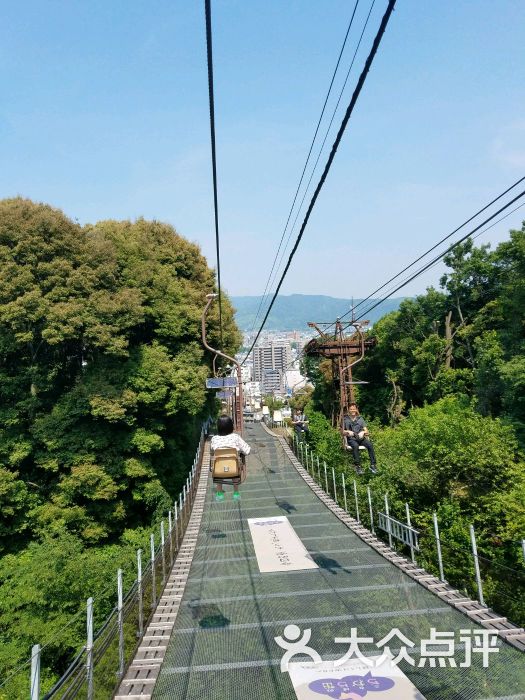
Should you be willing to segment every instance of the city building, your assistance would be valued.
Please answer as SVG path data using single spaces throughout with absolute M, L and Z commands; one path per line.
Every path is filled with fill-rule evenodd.
M 260 382 L 263 394 L 281 394 L 284 389 L 284 374 L 292 359 L 292 353 L 290 343 L 283 340 L 272 340 L 266 343 L 256 346 L 253 351 L 253 376 L 254 380 Z

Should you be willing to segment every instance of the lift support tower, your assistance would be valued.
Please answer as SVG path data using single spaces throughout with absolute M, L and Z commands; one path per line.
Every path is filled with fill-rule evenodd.
M 366 337 L 365 332 L 369 321 L 358 321 L 354 320 L 343 322 L 338 319 L 335 323 L 319 323 L 309 322 L 308 326 L 314 328 L 320 336 L 314 338 L 305 346 L 304 353 L 309 356 L 316 356 L 330 359 L 332 364 L 332 374 L 334 386 L 339 399 L 338 408 L 334 407 L 333 416 L 333 422 L 341 431 L 345 411 L 349 403 L 355 400 L 354 386 L 358 384 L 363 384 L 367 382 L 353 380 L 353 367 L 363 359 L 366 350 L 375 345 L 375 339 Z M 327 332 L 332 329 L 336 329 L 332 332 Z

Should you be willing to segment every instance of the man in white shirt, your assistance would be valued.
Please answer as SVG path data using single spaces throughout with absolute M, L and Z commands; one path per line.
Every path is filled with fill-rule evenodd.
M 237 434 L 233 432 L 233 423 L 232 418 L 226 415 L 221 415 L 217 421 L 217 435 L 212 437 L 210 445 L 212 451 L 221 448 L 235 448 L 241 456 L 245 456 L 249 454 L 251 450 L 250 446 Z M 216 480 L 216 493 L 215 498 L 217 502 L 224 501 L 224 495 L 223 484 L 221 480 Z M 238 501 L 240 497 L 239 489 L 240 478 L 232 479 L 234 488 L 233 499 Z

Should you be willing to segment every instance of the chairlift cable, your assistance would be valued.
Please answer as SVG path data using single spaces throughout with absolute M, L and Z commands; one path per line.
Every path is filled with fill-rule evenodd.
M 280 268 L 283 258 L 292 234 L 294 230 L 305 200 L 307 194 L 318 164 L 322 154 L 334 120 L 351 72 L 372 12 L 376 0 L 372 0 L 371 5 L 349 67 L 336 104 L 333 110 L 332 115 L 314 165 L 304 192 L 293 223 L 289 231 L 287 239 L 277 266 L 277 270 Z
M 472 236 L 472 240 L 475 240 L 502 221 L 506 219 L 514 213 L 525 206 L 525 202 L 523 202 L 492 223 L 488 226 L 480 231 L 475 235 Z M 361 312 L 362 315 L 366 316 L 371 308 L 371 305 Z M 439 263 L 441 261 L 435 259 L 431 266 L 427 269 L 430 269 Z
M 382 19 L 371 49 L 364 66 L 343 119 L 321 177 L 314 192 L 295 243 L 266 313 L 258 332 L 247 354 L 241 364 L 244 363 L 255 345 L 266 322 L 300 243 L 312 211 L 329 172 L 346 128 L 371 66 L 376 54 L 397 0 L 389 0 L 388 6 Z
M 310 158 L 325 111 L 342 57 L 353 22 L 359 2 L 359 0 L 356 0 L 354 7 L 339 54 L 336 64 L 318 121 L 315 130 L 303 169 L 293 200 L 279 244 L 266 284 L 265 288 L 258 307 L 251 331 L 255 328 L 266 294 L 270 285 L 275 266 L 297 199 L 300 188 L 303 181 Z
M 218 298 L 219 306 L 219 321 L 221 350 L 223 350 L 222 298 L 220 266 L 220 243 L 219 230 L 218 207 L 216 155 L 215 121 L 214 98 L 213 71 L 212 34 L 211 15 L 211 0 L 205 0 L 206 37 L 207 55 L 208 83 L 211 145 L 213 186 L 214 212 L 217 271 Z
M 454 243 L 415 273 L 382 298 L 366 310 L 367 314 L 381 304 L 424 272 L 450 252 L 457 246 L 466 240 L 497 216 L 525 195 L 525 189 L 511 200 L 471 231 Z M 364 318 L 364 313 L 356 319 L 358 321 Z
M 523 176 L 499 195 L 469 218 L 459 226 L 440 240 L 424 253 L 417 258 L 395 275 L 360 301 L 357 305 L 353 307 L 354 311 L 372 298 L 376 294 L 411 268 L 432 252 L 438 247 L 471 222 L 521 183 L 525 180 L 525 176 Z M 351 309 L 340 317 L 341 320 L 350 314 L 352 311 Z

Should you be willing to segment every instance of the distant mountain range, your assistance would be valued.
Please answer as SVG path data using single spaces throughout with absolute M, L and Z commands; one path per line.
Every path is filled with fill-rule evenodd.
M 321 322 L 331 322 L 348 311 L 352 305 L 352 300 L 320 295 L 314 295 L 293 294 L 286 296 L 278 296 L 265 327 L 268 330 L 286 331 L 301 330 L 306 330 L 308 321 Z M 253 325 L 261 299 L 261 296 L 239 296 L 230 298 L 236 311 L 236 321 L 241 331 L 250 331 Z M 404 297 L 387 300 L 365 317 L 372 323 L 391 311 L 397 310 Z M 370 299 L 367 303 L 358 309 L 358 315 L 374 302 Z M 353 299 L 354 306 L 359 303 L 360 299 Z M 261 312 L 257 322 L 259 324 L 263 317 Z M 263 309 L 265 313 L 266 302 Z

